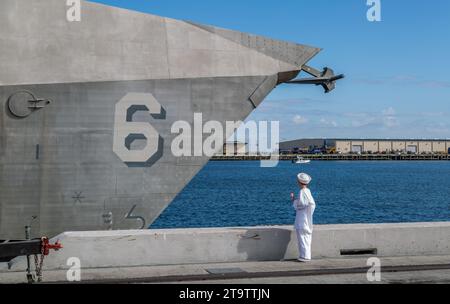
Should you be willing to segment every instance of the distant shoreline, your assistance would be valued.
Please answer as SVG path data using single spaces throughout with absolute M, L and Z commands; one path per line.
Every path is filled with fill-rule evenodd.
M 412 154 L 403 154 L 399 155 L 395 154 L 364 154 L 360 155 L 354 154 L 324 154 L 322 155 L 280 155 L 278 160 L 285 161 L 294 161 L 299 156 L 307 160 L 326 161 L 450 161 L 450 155 L 442 154 L 441 155 L 433 154 L 416 155 Z M 240 155 L 238 156 L 214 156 L 210 161 L 253 161 L 270 160 L 270 156 L 260 156 Z

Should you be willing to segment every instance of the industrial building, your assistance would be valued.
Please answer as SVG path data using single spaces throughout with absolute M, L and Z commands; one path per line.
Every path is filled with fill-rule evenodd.
M 336 147 L 336 140 L 330 139 L 301 139 L 297 140 L 289 141 L 280 143 L 280 154 L 310 154 L 314 152 L 327 152 L 327 149 L 332 149 Z M 330 151 L 333 152 L 335 151 Z
M 450 140 L 424 140 L 426 139 L 419 140 L 415 139 L 415 140 L 410 139 L 404 140 L 385 140 L 336 140 L 336 151 L 339 153 L 399 153 L 422 154 L 440 153 L 441 154 L 449 154 L 450 150 Z
M 286 142 L 280 144 L 280 153 L 285 154 L 319 153 L 358 154 L 394 154 L 398 153 L 413 154 L 450 154 L 450 139 L 303 139 Z
M 243 156 L 248 154 L 247 149 L 247 145 L 246 143 L 238 142 L 226 142 L 223 146 L 223 150 L 217 155 L 232 156 Z

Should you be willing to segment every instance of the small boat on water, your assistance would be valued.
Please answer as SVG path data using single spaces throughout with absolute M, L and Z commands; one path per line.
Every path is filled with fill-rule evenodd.
M 311 163 L 311 160 L 307 160 L 302 157 L 298 156 L 297 159 L 298 160 L 293 160 L 293 163 L 298 164 L 307 164 Z

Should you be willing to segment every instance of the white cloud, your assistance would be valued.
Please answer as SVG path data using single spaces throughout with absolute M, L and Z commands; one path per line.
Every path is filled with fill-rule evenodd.
M 370 115 L 366 113 L 350 113 L 346 115 L 347 117 L 352 118 L 350 122 L 352 127 L 357 128 L 365 127 L 371 125 L 372 125 L 376 122 L 376 118 L 375 115 Z
M 449 116 L 445 113 L 443 112 L 422 112 L 421 114 L 420 112 L 418 116 L 423 117 L 423 116 L 428 117 L 440 117 Z
M 389 129 L 400 126 L 400 124 L 396 110 L 392 107 L 388 107 L 390 108 L 385 109 L 380 112 L 371 112 L 349 113 L 345 113 L 344 116 L 351 119 L 350 123 L 353 128 L 360 128 L 364 127 L 378 128 Z
M 359 128 L 368 126 L 374 123 L 374 119 L 368 119 L 366 120 L 355 120 L 351 121 L 351 126 L 355 128 Z
M 447 137 L 450 135 L 450 125 L 446 124 L 448 123 L 438 122 L 434 122 L 426 125 L 425 129 L 428 133 L 435 134 L 439 134 L 439 137 L 442 137 L 442 135 L 446 135 L 444 136 Z
M 396 117 L 386 117 L 383 119 L 383 123 L 385 127 L 390 128 L 396 127 L 400 126 L 400 124 Z
M 390 107 L 387 109 L 383 110 L 382 114 L 383 114 L 382 120 L 383 126 L 387 128 L 391 128 L 399 126 L 400 124 L 397 118 L 395 109 L 391 107 Z
M 396 114 L 396 112 L 394 108 L 393 107 L 389 107 L 388 109 L 383 110 L 383 115 L 386 116 L 395 116 Z
M 324 118 L 323 117 L 320 121 L 320 125 L 321 124 L 325 126 L 332 127 L 336 127 L 338 126 L 337 122 L 332 120 L 328 120 Z
M 308 119 L 304 117 L 299 115 L 295 115 L 293 119 L 293 122 L 297 125 L 301 125 L 306 124 L 310 121 Z

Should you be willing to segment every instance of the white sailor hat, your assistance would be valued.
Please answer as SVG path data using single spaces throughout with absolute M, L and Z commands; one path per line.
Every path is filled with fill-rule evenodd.
M 312 177 L 305 173 L 300 173 L 297 177 L 299 182 L 302 184 L 307 185 L 309 185 L 311 183 L 312 179 Z

